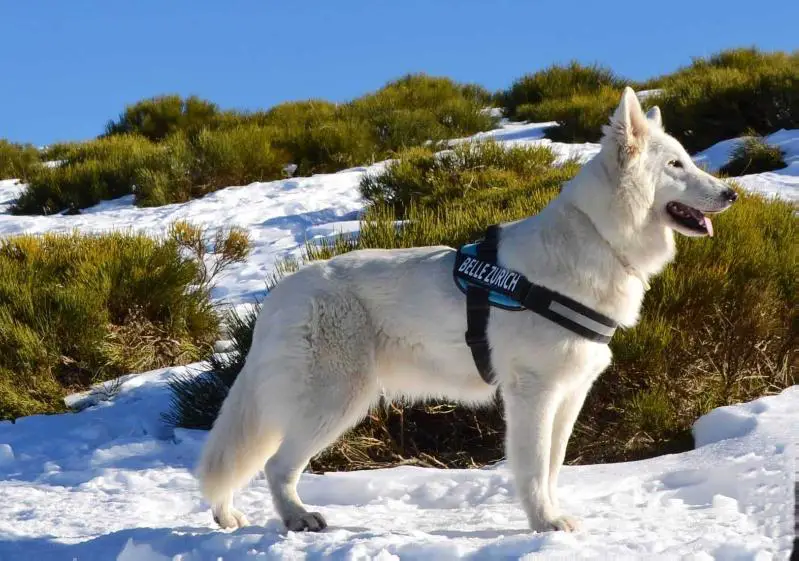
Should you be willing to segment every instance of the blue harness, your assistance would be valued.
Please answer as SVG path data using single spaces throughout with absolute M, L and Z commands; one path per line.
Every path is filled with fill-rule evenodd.
M 497 254 L 500 228 L 497 224 L 487 227 L 484 239 L 476 243 L 467 244 L 458 249 L 452 275 L 456 285 L 467 296 L 467 329 L 465 337 L 481 377 L 489 384 L 493 384 L 496 377 L 491 364 L 487 330 L 491 307 L 512 311 L 530 310 L 571 331 L 589 340 L 604 344 L 609 343 L 618 325 L 615 320 L 593 310 L 566 296 L 542 286 L 532 283 L 520 273 L 500 266 L 497 262 Z
M 511 311 L 521 311 L 525 309 L 521 303 L 514 299 L 512 295 L 506 291 L 513 282 L 512 271 L 507 274 L 490 269 L 482 276 L 489 281 L 497 280 L 497 286 L 488 291 L 488 300 L 491 306 Z M 481 266 L 476 264 L 480 262 L 477 258 L 478 243 L 472 243 L 462 246 L 458 251 L 459 255 L 470 258 L 461 260 L 459 266 L 455 268 L 454 280 L 462 292 L 466 295 L 470 286 L 474 286 L 478 283 L 473 277 L 464 273 L 477 269 L 475 274 L 479 275 Z M 495 265 L 491 265 L 501 271 L 509 271 Z M 459 271 L 462 267 L 464 271 Z

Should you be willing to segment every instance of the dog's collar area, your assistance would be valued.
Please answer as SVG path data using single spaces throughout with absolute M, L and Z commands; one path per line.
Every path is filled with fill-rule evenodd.
M 569 205 L 579 213 L 580 213 L 596 232 L 599 238 L 603 240 L 615 258 L 622 266 L 628 274 L 639 279 L 645 290 L 649 290 L 650 286 L 647 276 L 637 268 L 631 265 L 629 261 L 621 254 L 615 248 L 601 233 L 593 221 L 584 211 L 574 204 L 570 203 Z
M 531 283 L 524 275 L 496 264 L 499 235 L 499 226 L 488 226 L 484 239 L 476 244 L 468 244 L 458 249 L 453 274 L 456 286 L 467 295 L 467 330 L 465 337 L 481 377 L 489 384 L 495 383 L 496 377 L 490 362 L 490 349 L 486 335 L 491 306 L 512 311 L 530 310 L 587 339 L 604 344 L 609 343 L 618 325 L 616 321 L 566 296 L 542 286 Z

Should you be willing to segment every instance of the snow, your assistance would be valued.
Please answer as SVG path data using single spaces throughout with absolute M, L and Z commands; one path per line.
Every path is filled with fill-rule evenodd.
M 600 146 L 596 143 L 579 143 L 571 144 L 552 141 L 544 137 L 546 129 L 557 125 L 556 121 L 539 123 L 519 123 L 502 120 L 500 128 L 489 131 L 478 133 L 470 137 L 450 140 L 449 145 L 472 141 L 482 141 L 491 140 L 502 143 L 507 146 L 547 146 L 555 153 L 557 162 L 561 163 L 570 159 L 574 159 L 581 163 L 585 163 L 599 152 Z
M 741 176 L 736 178 L 736 182 L 749 191 L 760 193 L 768 197 L 777 197 L 799 204 L 799 130 L 787 130 L 783 129 L 764 138 L 767 143 L 781 148 L 785 155 L 786 167 L 775 171 Z M 742 139 L 730 139 L 722 141 L 695 155 L 693 159 L 698 165 L 703 166 L 712 171 L 716 171 L 728 161 L 735 148 L 741 144 Z
M 268 558 L 474 559 L 515 558 L 534 552 L 554 557 L 588 553 L 604 558 L 768 559 L 770 554 L 785 558 L 791 541 L 795 428 L 799 415 L 799 387 L 790 388 L 779 395 L 714 411 L 696 422 L 697 450 L 639 462 L 563 468 L 561 492 L 564 509 L 582 519 L 583 529 L 575 534 L 531 534 L 514 496 L 511 475 L 504 464 L 480 470 L 446 470 L 406 467 L 360 472 L 303 475 L 299 489 L 306 502 L 327 517 L 332 527 L 322 534 L 285 533 L 272 508 L 265 480 L 259 477 L 236 500 L 255 525 L 230 533 L 216 529 L 191 473 L 205 437 L 203 431 L 168 430 L 159 419 L 169 400 L 165 385 L 169 376 L 198 367 L 193 365 L 127 377 L 111 399 L 102 399 L 78 414 L 30 417 L 0 425 L 0 442 L 15 455 L 0 464 L 0 559 L 172 559 L 179 554 L 182 560 Z M 749 419 L 746 423 L 731 423 L 730 418 Z
M 237 504 L 255 525 L 232 533 L 216 529 L 191 473 L 206 437 L 205 432 L 169 429 L 160 418 L 170 402 L 166 382 L 173 374 L 197 372 L 199 364 L 127 376 L 66 400 L 79 413 L 18 419 L 16 423 L 0 422 L 0 559 L 162 561 L 262 559 L 492 559 L 589 557 L 659 559 L 787 559 L 792 533 L 794 458 L 799 436 L 799 386 L 749 403 L 716 409 L 695 423 L 696 450 L 637 462 L 564 468 L 560 487 L 564 510 L 582 519 L 584 529 L 574 534 L 529 532 L 505 464 L 475 470 L 443 470 L 403 467 L 363 472 L 303 475 L 299 491 L 308 505 L 326 515 L 331 528 L 319 534 L 285 532 L 272 509 L 266 482 L 260 477 L 238 495 Z M 360 177 L 386 166 L 382 163 L 337 173 L 231 187 L 190 202 L 154 208 L 135 208 L 131 196 L 104 202 L 75 216 L 12 216 L 6 211 L 23 187 L 15 181 L 0 181 L 0 237 L 21 233 L 132 230 L 159 236 L 174 220 L 185 220 L 209 228 L 240 226 L 251 232 L 253 254 L 223 277 L 213 295 L 219 301 L 242 305 L 263 294 L 266 280 L 277 260 L 300 253 L 306 241 L 316 242 L 338 234 L 357 235 L 363 202 L 358 193 Z M 781 131 L 768 138 L 787 152 L 786 170 L 739 178 L 745 187 L 795 200 L 799 178 L 799 131 Z M 599 150 L 596 144 L 568 145 L 543 139 L 543 130 L 553 123 L 504 123 L 500 129 L 476 135 L 476 140 L 493 139 L 508 144 L 549 144 L 561 159 L 576 158 L 584 162 Z M 696 156 L 709 167 L 723 164 L 731 147 L 728 140 Z
M 694 424 L 694 437 L 696 447 L 706 446 L 727 439 L 742 438 L 755 432 L 766 433 L 776 429 L 778 432 L 796 422 L 796 411 L 787 407 L 791 404 L 791 399 L 784 399 L 779 396 L 766 396 L 747 403 L 731 406 L 717 408 L 701 418 Z M 794 445 L 799 446 L 799 429 L 791 433 Z M 789 394 L 794 393 L 799 399 L 799 385 L 784 391 Z
M 173 221 L 184 220 L 210 230 L 234 226 L 245 228 L 251 234 L 252 252 L 247 262 L 232 266 L 212 294 L 215 299 L 233 304 L 251 302 L 265 291 L 265 280 L 273 271 L 276 262 L 287 255 L 299 255 L 307 239 L 318 237 L 321 227 L 327 225 L 332 236 L 336 229 L 332 224 L 342 221 L 341 229 L 357 219 L 363 204 L 358 189 L 359 181 L 366 168 L 357 168 L 337 173 L 230 187 L 186 203 L 147 208 L 135 207 L 132 195 L 109 201 L 104 201 L 78 215 L 14 216 L 0 213 L 0 236 L 23 233 L 70 232 L 77 229 L 84 233 L 114 230 L 128 230 L 161 236 Z M 0 205 L 9 204 L 18 194 L 20 187 L 10 182 L 0 182 Z M 384 164 L 377 164 L 373 169 L 378 169 Z
M 20 195 L 24 191 L 25 186 L 15 179 L 7 179 L 5 180 L 0 180 L 0 215 L 7 212 L 10 206 Z
M 644 102 L 647 98 L 661 94 L 664 91 L 661 89 L 650 89 L 648 90 L 641 90 L 636 92 L 636 95 L 640 101 Z

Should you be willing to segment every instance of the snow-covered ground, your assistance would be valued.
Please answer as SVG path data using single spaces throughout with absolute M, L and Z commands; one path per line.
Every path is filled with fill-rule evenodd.
M 205 436 L 200 432 L 167 429 L 159 415 L 168 408 L 167 377 L 194 365 L 127 377 L 108 401 L 82 395 L 72 399 L 84 409 L 76 414 L 18 419 L 17 423 L 0 423 L 0 561 L 57 559 L 143 561 L 226 559 L 514 559 L 522 556 L 663 559 L 756 559 L 787 558 L 792 532 L 794 457 L 799 434 L 799 386 L 749 404 L 715 410 L 696 423 L 697 450 L 640 462 L 564 468 L 561 499 L 565 510 L 583 520 L 582 532 L 529 534 L 504 465 L 482 470 L 386 469 L 377 471 L 303 476 L 300 486 L 303 499 L 326 516 L 332 527 L 320 534 L 285 533 L 272 510 L 265 481 L 256 479 L 236 500 L 255 525 L 232 533 L 217 530 L 190 474 Z M 305 241 L 358 230 L 357 216 L 364 205 L 357 192 L 360 178 L 386 164 L 328 174 L 227 188 L 191 202 L 154 208 L 136 208 L 131 197 L 105 202 L 74 216 L 11 216 L 6 209 L 22 189 L 13 181 L 0 181 L 0 235 L 54 231 L 130 229 L 158 235 L 174 220 L 182 219 L 211 229 L 233 225 L 246 228 L 253 238 L 253 254 L 221 279 L 213 297 L 232 304 L 243 304 L 264 293 L 264 281 L 277 260 L 300 252 Z M 739 178 L 744 187 L 799 202 L 799 131 L 780 131 L 768 139 L 785 149 L 789 166 L 783 170 Z M 541 136 L 546 124 L 505 124 L 501 129 L 476 136 L 506 143 L 549 143 L 561 158 L 591 158 L 599 146 L 552 143 Z M 733 143 L 727 141 L 702 152 L 695 159 L 713 169 L 725 163 Z
M 190 473 L 204 440 L 204 432 L 166 429 L 158 416 L 168 405 L 166 378 L 183 367 L 157 371 L 128 379 L 114 398 L 76 414 L 25 418 L 0 426 L 0 560 L 110 560 L 131 561 L 273 559 L 514 559 L 533 552 L 551 558 L 596 557 L 607 559 L 785 559 L 792 538 L 793 486 L 799 387 L 747 404 L 713 411 L 696 424 L 697 450 L 639 462 L 563 468 L 561 497 L 564 509 L 582 519 L 583 530 L 574 534 L 555 533 L 531 534 L 514 496 L 510 473 L 504 465 L 482 470 L 444 470 L 404 467 L 372 471 L 302 476 L 300 492 L 306 502 L 327 517 L 331 527 L 321 534 L 285 533 L 272 508 L 265 479 L 258 479 L 237 497 L 237 505 L 248 514 L 253 526 L 231 533 L 217 530 Z
M 787 167 L 771 172 L 747 175 L 735 179 L 743 188 L 772 197 L 778 197 L 799 204 L 799 130 L 787 130 L 783 129 L 764 138 L 768 144 L 777 146 L 783 150 Z M 741 139 L 731 139 L 720 142 L 696 155 L 694 159 L 699 165 L 703 165 L 715 172 L 728 161 L 732 152 L 740 143 Z

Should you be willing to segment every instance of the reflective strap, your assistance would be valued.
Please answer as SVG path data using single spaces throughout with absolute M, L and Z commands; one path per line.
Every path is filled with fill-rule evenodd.
M 615 327 L 608 327 L 566 306 L 555 300 L 550 302 L 548 309 L 594 332 L 608 337 L 612 337 L 615 331 Z

